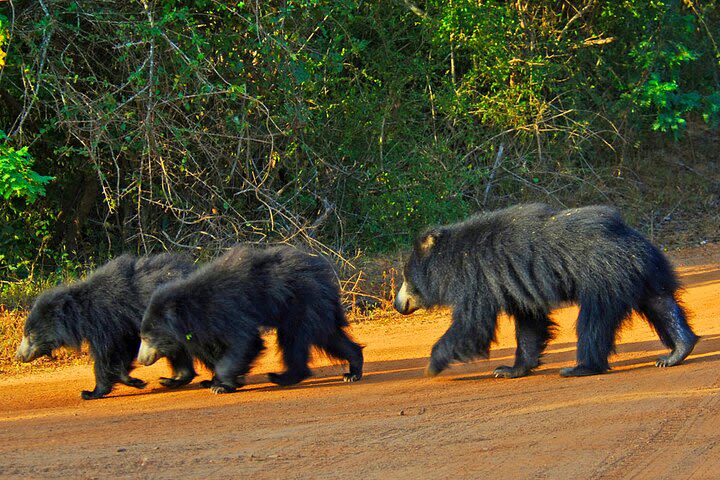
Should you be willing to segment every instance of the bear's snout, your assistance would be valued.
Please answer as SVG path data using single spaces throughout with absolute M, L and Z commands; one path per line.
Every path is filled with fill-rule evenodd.
M 406 315 L 411 313 L 420 308 L 420 303 L 410 291 L 407 281 L 404 281 L 396 296 L 394 304 L 395 309 L 400 313 Z
M 137 358 L 138 362 L 142 364 L 147 366 L 151 365 L 157 361 L 161 356 L 157 349 L 149 345 L 147 341 L 143 339 L 141 342 Z
M 40 356 L 37 351 L 37 350 L 27 336 L 23 336 L 22 340 L 16 352 L 15 358 L 19 361 L 26 363 L 31 361 Z

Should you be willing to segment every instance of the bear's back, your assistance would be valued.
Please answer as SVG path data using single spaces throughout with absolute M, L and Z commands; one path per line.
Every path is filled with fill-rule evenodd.
M 133 255 L 124 254 L 108 262 L 90 273 L 83 280 L 67 286 L 68 289 L 79 303 L 91 304 L 98 308 L 111 308 L 117 304 L 137 304 L 137 291 L 133 284 L 135 264 L 137 260 Z
M 625 225 L 619 213 L 615 208 L 601 205 L 561 210 L 555 209 L 545 204 L 537 203 L 517 205 L 494 211 L 476 214 L 464 221 L 442 228 L 451 234 L 457 242 L 489 247 L 527 244 L 534 243 L 536 247 L 558 245 L 574 248 L 578 246 L 578 240 L 591 243 L 600 236 L 611 235 L 635 239 L 639 236 L 631 229 Z
M 160 286 L 175 280 L 183 278 L 193 272 L 196 268 L 194 264 L 190 259 L 183 255 L 170 253 L 163 253 L 161 254 L 144 256 L 138 259 L 135 265 L 134 277 L 133 281 L 143 304 L 147 304 L 153 292 Z
M 499 246 L 522 243 L 532 239 L 531 237 L 541 231 L 549 218 L 556 214 L 557 210 L 545 204 L 537 203 L 535 204 L 524 204 L 508 207 L 500 210 L 478 213 L 461 222 L 444 226 L 439 229 L 448 240 L 445 244 L 445 248 L 456 252 L 483 249 L 494 249 Z

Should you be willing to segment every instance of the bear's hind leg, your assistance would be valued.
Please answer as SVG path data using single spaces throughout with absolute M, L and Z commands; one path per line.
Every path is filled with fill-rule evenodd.
M 129 373 L 133 370 L 133 364 L 138 352 L 140 341 L 139 336 L 133 335 L 128 335 L 123 338 L 123 341 L 114 345 L 108 350 L 107 355 L 109 368 L 113 371 L 113 376 L 115 381 L 131 387 L 140 389 L 145 388 L 146 384 L 142 379 L 131 377 Z
M 317 346 L 333 357 L 344 360 L 349 361 L 349 372 L 343 375 L 343 382 L 354 382 L 362 379 L 363 359 L 362 347 L 356 343 L 352 341 L 342 329 L 338 328 L 329 338 Z
M 124 350 L 122 355 L 118 355 L 119 359 L 117 361 L 118 369 L 119 371 L 117 377 L 119 382 L 125 385 L 135 388 L 142 389 L 146 387 L 146 382 L 140 379 L 133 377 L 131 377 L 129 373 L 133 370 L 133 363 L 137 349 L 137 347 L 133 348 Z
M 160 380 L 161 385 L 170 388 L 176 388 L 190 383 L 196 375 L 192 358 L 184 347 L 179 350 L 170 357 L 168 359 L 172 367 L 173 373 L 173 377 L 161 377 Z
M 279 328 L 277 334 L 278 342 L 283 354 L 283 359 L 286 367 L 286 371 L 282 373 L 269 373 L 268 377 L 271 382 L 281 386 L 288 386 L 296 384 L 309 377 L 311 373 L 308 367 L 309 353 L 309 344 L 307 340 L 301 337 L 302 332 L 288 332 Z
M 564 377 L 586 376 L 604 373 L 609 369 L 608 358 L 614 347 L 616 333 L 622 322 L 630 312 L 630 308 L 623 305 L 613 305 L 605 302 L 601 299 L 597 298 L 588 301 L 581 301 L 580 312 L 577 323 L 577 333 L 578 337 L 577 350 L 577 366 L 560 369 L 560 375 Z
M 525 376 L 540 364 L 540 357 L 551 337 L 551 330 L 553 323 L 545 313 L 538 313 L 529 315 L 514 314 L 515 320 L 517 346 L 516 351 L 515 362 L 512 367 L 503 365 L 498 367 L 494 370 L 495 377 L 514 378 Z
M 648 320 L 655 329 L 663 343 L 671 349 L 670 354 L 661 356 L 656 362 L 657 367 L 670 367 L 681 363 L 693 350 L 699 338 L 691 329 L 687 322 L 685 313 L 682 308 L 671 295 L 651 297 L 639 310 Z

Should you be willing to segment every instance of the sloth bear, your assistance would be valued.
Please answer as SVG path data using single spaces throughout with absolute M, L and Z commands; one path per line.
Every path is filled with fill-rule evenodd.
M 140 325 L 145 308 L 154 290 L 161 284 L 186 276 L 195 269 L 194 264 L 182 256 L 170 254 L 160 254 L 138 258 L 128 255 L 118 257 L 97 269 L 84 280 L 68 285 L 62 285 L 44 292 L 37 298 L 25 323 L 23 338 L 15 358 L 26 363 L 44 355 L 51 356 L 53 350 L 62 346 L 80 347 L 82 341 L 87 339 L 94 362 L 96 385 L 93 391 L 83 390 L 81 396 L 86 400 L 99 398 L 109 393 L 117 382 L 141 389 L 146 383 L 129 375 L 140 344 Z M 161 384 L 173 388 L 187 384 L 196 376 L 192 357 L 180 347 L 169 358 L 173 371 L 172 378 L 161 378 Z
M 288 246 L 257 248 L 249 246 L 236 246 L 218 259 L 206 265 L 188 277 L 163 286 L 154 293 L 144 316 L 141 329 L 141 344 L 138 361 L 148 366 L 162 356 L 172 355 L 183 347 L 213 372 L 213 380 L 202 384 L 216 393 L 229 393 L 244 385 L 244 376 L 264 346 L 260 334 L 260 327 L 275 327 L 286 370 L 283 374 L 269 373 L 270 382 L 284 386 L 295 384 L 311 376 L 308 364 L 310 346 L 315 346 L 331 356 L 350 362 L 349 373 L 344 375 L 344 381 L 353 382 L 361 379 L 363 362 L 362 347 L 352 341 L 344 331 L 347 323 L 340 301 L 338 284 L 332 267 L 326 259 Z
M 409 314 L 417 309 L 443 305 L 453 307 L 452 325 L 433 347 L 426 374 L 433 377 L 446 368 L 451 361 L 468 361 L 476 357 L 487 357 L 495 335 L 497 314 L 504 312 L 514 317 L 517 346 L 514 366 L 500 366 L 494 372 L 497 377 L 514 378 L 526 375 L 540 363 L 540 357 L 552 335 L 554 324 L 548 316 L 552 308 L 567 302 L 578 302 L 580 309 L 577 325 L 577 366 L 559 371 L 565 377 L 599 374 L 609 370 L 608 356 L 614 349 L 615 337 L 624 319 L 634 310 L 645 317 L 671 352 L 656 361 L 658 367 L 678 365 L 690 354 L 699 338 L 693 332 L 677 299 L 678 281 L 665 256 L 638 232 L 624 224 L 617 210 L 603 205 L 557 211 L 543 204 L 528 204 L 477 215 L 463 222 L 431 229 L 418 237 L 404 269 L 404 281 L 396 296 L 395 307 L 401 314 Z

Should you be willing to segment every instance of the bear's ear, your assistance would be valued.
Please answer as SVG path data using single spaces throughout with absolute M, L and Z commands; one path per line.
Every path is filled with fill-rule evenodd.
M 437 242 L 440 237 L 442 233 L 440 230 L 435 230 L 435 229 L 426 233 L 421 236 L 418 242 L 418 246 L 419 252 L 423 255 L 430 251 Z
M 66 293 L 58 296 L 55 300 L 55 306 L 56 312 L 70 322 L 75 319 L 75 311 L 74 306 L 73 299 L 70 294 Z
M 162 307 L 158 312 L 164 323 L 170 324 L 174 322 L 177 316 L 177 309 L 175 301 L 166 301 Z
M 163 321 L 166 326 L 183 330 L 187 330 L 187 315 L 181 315 L 181 309 L 177 301 L 170 301 L 165 306 L 163 313 Z

